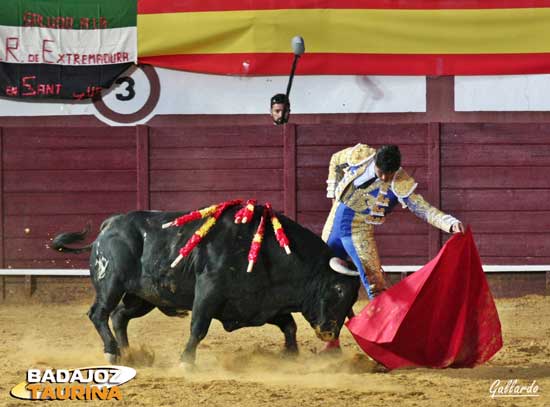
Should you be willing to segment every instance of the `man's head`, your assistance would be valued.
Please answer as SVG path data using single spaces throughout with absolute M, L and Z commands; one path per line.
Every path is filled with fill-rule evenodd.
M 290 103 L 288 99 L 285 94 L 275 94 L 270 100 L 270 113 L 273 120 L 274 124 L 279 125 L 288 122 L 290 111 Z
M 387 182 L 391 181 L 396 171 L 400 168 L 401 164 L 401 154 L 398 146 L 394 145 L 385 145 L 380 148 L 377 151 L 375 159 L 375 170 L 376 174 L 382 181 Z

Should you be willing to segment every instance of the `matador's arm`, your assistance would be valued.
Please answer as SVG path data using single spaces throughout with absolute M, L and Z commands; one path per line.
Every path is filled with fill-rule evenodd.
M 401 168 L 396 173 L 392 182 L 391 187 L 402 206 L 407 208 L 418 217 L 426 221 L 433 226 L 438 228 L 446 232 L 451 233 L 454 224 L 460 223 L 460 221 L 452 216 L 443 212 L 437 208 L 428 203 L 420 194 L 414 193 L 418 183 Z
M 426 221 L 433 226 L 438 228 L 448 233 L 452 231 L 452 226 L 460 221 L 452 216 L 453 215 L 446 214 L 437 208 L 428 203 L 420 194 L 413 193 L 406 198 L 402 199 L 410 211 L 420 218 Z

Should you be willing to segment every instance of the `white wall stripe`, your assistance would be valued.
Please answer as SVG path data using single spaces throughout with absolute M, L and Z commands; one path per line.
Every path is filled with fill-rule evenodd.
M 0 275 L 7 276 L 89 276 L 89 269 L 0 269 Z M 484 272 L 489 273 L 507 273 L 511 272 L 515 273 L 530 272 L 550 272 L 550 265 L 483 265 Z M 383 266 L 385 272 L 391 273 L 414 272 L 423 266 L 407 265 L 393 266 Z

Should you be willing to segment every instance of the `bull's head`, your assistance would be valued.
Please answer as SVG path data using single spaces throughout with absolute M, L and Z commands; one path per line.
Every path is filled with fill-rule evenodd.
M 311 305 L 310 312 L 306 317 L 314 329 L 319 338 L 324 341 L 329 341 L 338 338 L 342 326 L 346 317 L 350 312 L 357 298 L 360 283 L 358 277 L 339 274 L 327 267 L 327 271 L 322 274 L 322 278 L 317 287 L 317 291 L 314 295 L 315 299 Z

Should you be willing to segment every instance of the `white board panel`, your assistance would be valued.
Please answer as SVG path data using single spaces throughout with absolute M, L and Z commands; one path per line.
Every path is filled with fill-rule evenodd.
M 455 111 L 550 111 L 550 75 L 509 75 L 505 76 L 455 76 Z
M 343 113 L 426 112 L 426 77 L 411 76 L 295 76 L 290 96 L 292 113 L 304 114 Z M 269 98 L 276 93 L 285 93 L 288 79 L 284 76 L 262 77 L 249 77 L 210 75 L 155 68 L 160 84 L 160 96 L 151 112 L 127 124 L 143 124 L 156 115 L 219 114 L 267 114 L 269 110 Z M 0 116 L 94 115 L 110 125 L 122 124 L 99 113 L 95 105 L 90 101 L 71 102 L 17 101 L 1 98 L 0 103 Z M 140 69 L 133 69 L 126 74 L 128 78 L 103 94 L 103 100 L 108 109 L 120 114 L 128 115 L 139 110 L 149 97 L 153 86 L 150 78 Z

